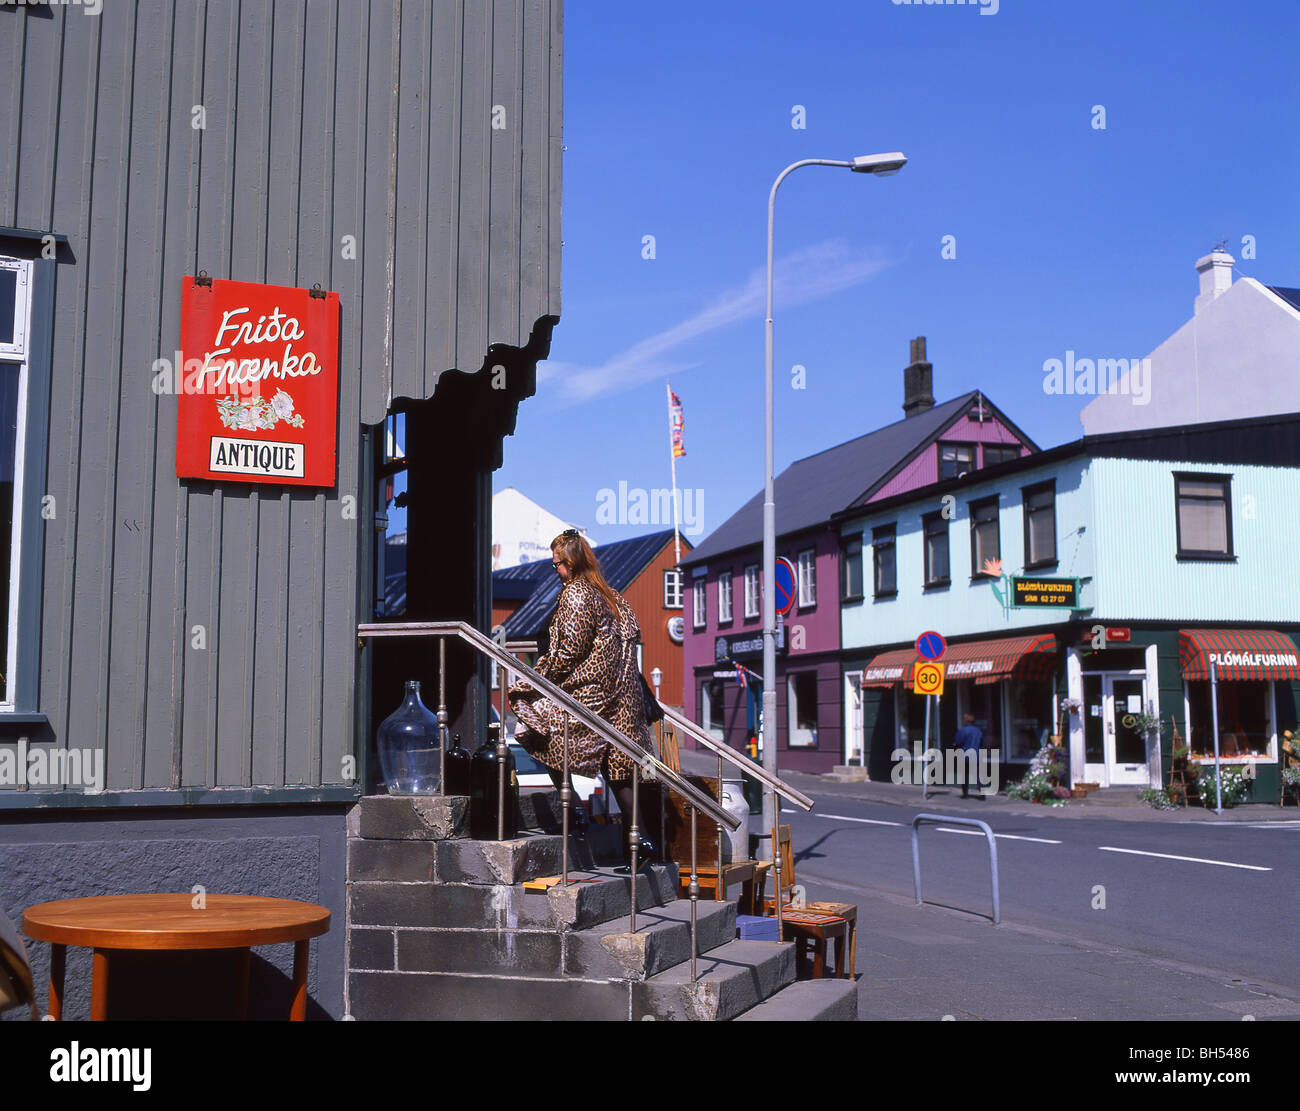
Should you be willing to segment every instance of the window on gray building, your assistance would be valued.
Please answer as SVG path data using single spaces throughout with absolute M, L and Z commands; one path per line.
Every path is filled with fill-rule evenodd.
M 924 586 L 929 587 L 948 586 L 950 581 L 948 521 L 940 511 L 925 515 L 922 519 L 924 538 Z
M 1233 559 L 1230 489 L 1231 476 L 1180 473 L 1174 473 L 1176 500 L 1177 556 L 1181 559 Z
M 878 598 L 895 596 L 897 592 L 896 581 L 896 553 L 895 549 L 896 527 L 893 523 L 873 528 L 873 568 L 874 596 Z
M 984 570 L 986 560 L 1000 560 L 1000 540 L 998 506 L 998 498 L 994 496 L 970 504 L 971 573 L 973 578 L 984 577 L 989 573 Z
M 0 257 L 0 553 L 7 573 L 4 587 L 0 588 L 3 607 L 0 611 L 0 706 L 14 709 L 15 689 L 12 679 L 16 670 L 19 644 L 17 635 L 20 561 L 20 507 L 15 503 L 16 492 L 21 490 L 25 417 L 20 401 L 24 391 L 28 369 L 28 351 L 29 291 L 31 283 L 31 264 L 23 260 Z
M 840 557 L 841 577 L 841 601 L 860 601 L 863 596 L 863 546 L 861 537 L 845 538 L 841 543 Z
M 1057 564 L 1056 538 L 1055 498 L 1054 480 L 1023 489 L 1024 531 L 1025 542 L 1024 561 L 1026 569 L 1034 569 Z

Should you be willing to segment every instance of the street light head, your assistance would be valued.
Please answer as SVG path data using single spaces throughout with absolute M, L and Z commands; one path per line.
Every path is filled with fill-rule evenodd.
M 905 155 L 900 152 L 886 153 L 855 157 L 852 161 L 851 172 L 870 173 L 879 176 L 890 176 L 897 173 L 908 161 Z

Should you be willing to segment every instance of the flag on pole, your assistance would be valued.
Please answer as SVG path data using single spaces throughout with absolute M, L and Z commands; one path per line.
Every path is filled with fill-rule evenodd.
M 681 402 L 678 396 L 669 387 L 669 400 L 672 453 L 674 459 L 685 456 L 684 441 L 684 416 Z

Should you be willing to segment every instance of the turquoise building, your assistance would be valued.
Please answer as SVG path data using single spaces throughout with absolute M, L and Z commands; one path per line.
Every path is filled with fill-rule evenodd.
M 894 750 L 922 740 L 925 701 L 910 686 L 916 636 L 932 629 L 947 638 L 945 687 L 937 706 L 938 741 L 947 748 L 965 712 L 973 713 L 1006 778 L 1015 778 L 1050 735 L 1065 736 L 1072 783 L 1161 786 L 1168 778 L 1175 729 L 1195 765 L 1214 762 L 1210 672 L 1213 664 L 1221 757 L 1253 779 L 1249 801 L 1277 801 L 1279 738 L 1296 724 L 1300 676 L 1300 580 L 1293 567 L 1300 544 L 1300 413 L 1259 420 L 1223 422 L 1093 436 L 840 512 L 836 517 L 844 544 L 860 541 L 864 595 L 841 606 L 847 762 L 866 762 L 873 779 L 890 777 Z M 1163 731 L 1141 729 L 1142 714 L 1159 717 Z

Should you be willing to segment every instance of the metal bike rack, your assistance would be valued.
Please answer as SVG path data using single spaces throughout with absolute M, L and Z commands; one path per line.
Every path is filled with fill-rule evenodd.
M 974 826 L 983 831 L 986 837 L 989 849 L 991 876 L 993 915 L 994 924 L 1000 924 L 999 882 L 996 844 L 993 832 L 986 822 L 976 819 L 948 817 L 935 814 L 923 813 L 913 817 L 911 832 L 911 844 L 915 899 L 917 905 L 922 905 L 918 833 L 919 824 L 924 821 L 937 824 Z

